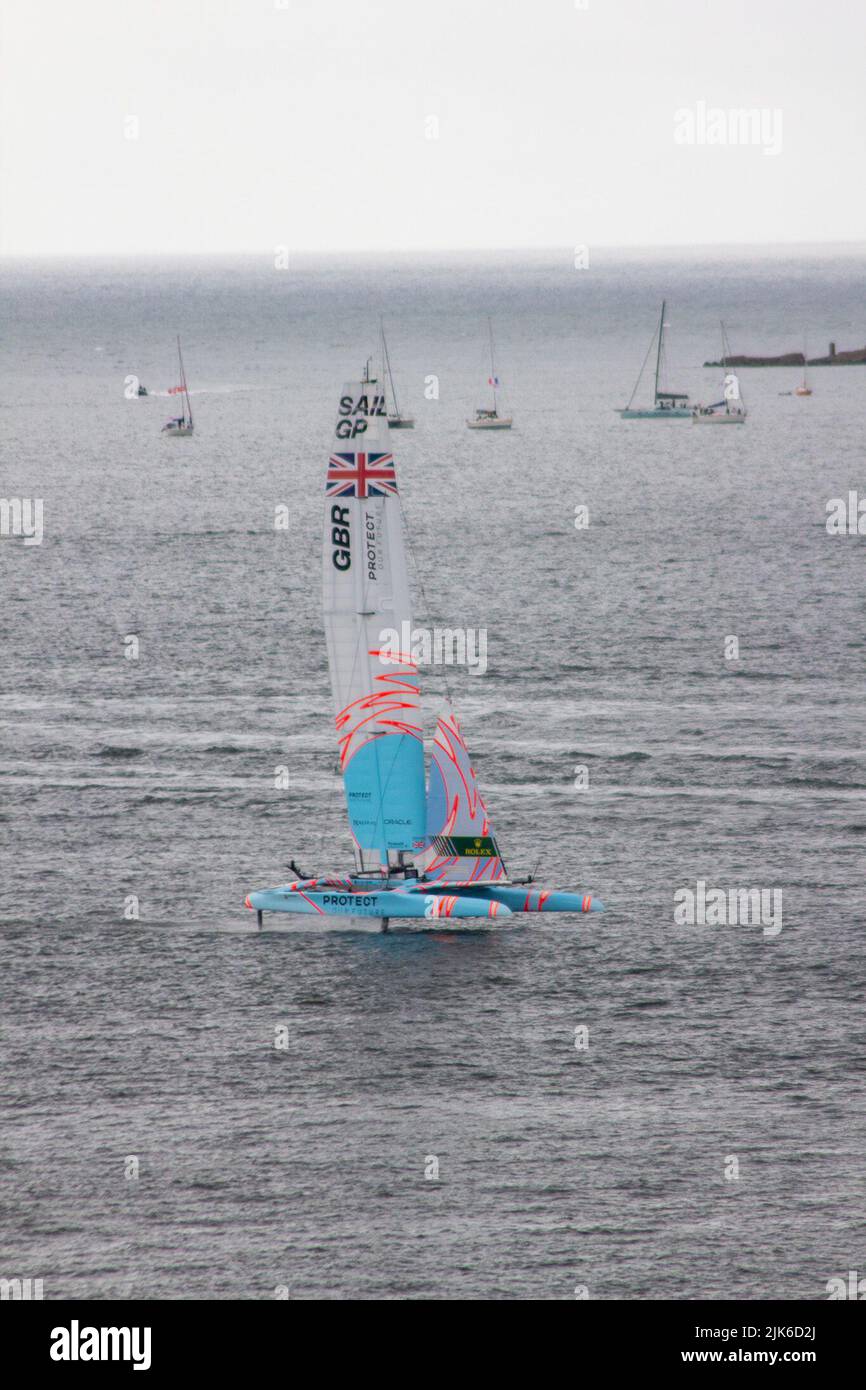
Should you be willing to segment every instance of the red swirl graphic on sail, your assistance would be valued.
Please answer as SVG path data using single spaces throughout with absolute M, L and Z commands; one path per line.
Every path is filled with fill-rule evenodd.
M 341 772 L 361 748 L 374 739 L 396 734 L 406 734 L 423 742 L 423 732 L 420 722 L 413 722 L 409 714 L 420 719 L 420 694 L 417 682 L 418 670 L 414 662 L 404 655 L 372 649 L 368 654 L 402 667 L 399 671 L 374 676 L 377 689 L 351 702 L 335 718 L 340 754 Z
M 420 858 L 428 878 L 433 880 L 464 883 L 489 882 L 504 878 L 505 870 L 496 841 L 492 834 L 486 806 L 480 793 L 465 741 L 453 711 L 439 718 L 432 751 L 427 819 L 428 847 Z

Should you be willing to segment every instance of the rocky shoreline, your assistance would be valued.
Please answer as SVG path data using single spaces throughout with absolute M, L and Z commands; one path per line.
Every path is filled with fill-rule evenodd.
M 792 352 L 776 356 L 731 355 L 720 361 L 708 361 L 702 364 L 706 367 L 790 367 L 854 365 L 866 365 L 866 348 L 846 350 L 837 353 L 835 343 L 830 342 L 827 356 L 807 359 L 803 352 Z

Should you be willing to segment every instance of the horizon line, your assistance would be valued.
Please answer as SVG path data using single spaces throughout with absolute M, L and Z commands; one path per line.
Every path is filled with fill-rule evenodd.
M 574 251 L 569 243 L 411 247 L 373 247 L 365 248 L 292 246 L 284 242 L 267 247 L 226 248 L 210 250 L 184 248 L 156 249 L 103 248 L 92 250 L 0 249 L 0 260 L 125 258 L 132 259 L 151 257 L 186 257 L 199 258 L 272 256 L 276 250 L 286 248 L 290 256 L 398 256 L 516 254 Z M 597 242 L 579 243 L 590 252 L 738 250 L 752 249 L 783 250 L 804 247 L 815 249 L 861 248 L 866 252 L 866 236 L 860 237 L 814 240 L 798 238 L 789 240 L 666 242 Z

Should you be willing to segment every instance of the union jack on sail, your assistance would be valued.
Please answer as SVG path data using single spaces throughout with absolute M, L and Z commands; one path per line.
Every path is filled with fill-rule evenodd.
M 381 452 L 336 453 L 330 457 L 326 483 L 326 496 L 349 496 L 361 498 L 394 495 L 398 494 L 393 454 Z

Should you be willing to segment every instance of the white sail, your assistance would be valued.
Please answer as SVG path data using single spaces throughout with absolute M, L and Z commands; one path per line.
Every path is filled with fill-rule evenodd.
M 733 373 L 728 373 L 724 379 L 724 397 L 726 401 L 732 402 L 736 402 L 740 401 L 740 390 L 738 377 Z
M 382 635 L 388 630 L 411 630 L 410 598 L 394 459 L 389 447 L 384 392 L 375 381 L 348 382 L 341 394 L 334 440 L 327 471 L 323 563 L 323 609 L 341 765 L 359 870 L 401 862 L 401 856 L 423 847 L 426 830 L 423 742 L 417 668 L 409 653 L 395 654 Z

